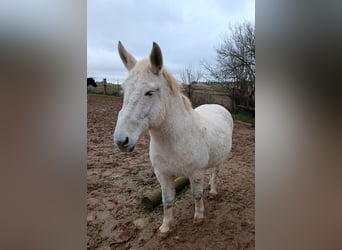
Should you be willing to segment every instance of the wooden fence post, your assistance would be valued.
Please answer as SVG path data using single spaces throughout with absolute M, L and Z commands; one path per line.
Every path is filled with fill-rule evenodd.
M 107 82 L 105 77 L 103 80 L 103 87 L 104 95 L 108 94 L 107 93 Z

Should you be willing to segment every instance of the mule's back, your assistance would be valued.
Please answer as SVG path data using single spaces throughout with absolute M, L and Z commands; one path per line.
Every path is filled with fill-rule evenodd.
M 228 110 L 223 107 L 223 106 L 215 104 L 206 104 L 198 107 L 194 110 L 200 115 L 201 124 L 200 125 L 207 142 L 210 149 L 209 154 L 209 167 L 215 167 L 221 164 L 227 157 L 231 149 L 232 142 L 233 122 L 232 117 Z

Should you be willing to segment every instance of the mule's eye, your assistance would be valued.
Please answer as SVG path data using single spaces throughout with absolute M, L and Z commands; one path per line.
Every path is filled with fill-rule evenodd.
M 154 92 L 155 91 L 147 91 L 145 94 L 145 96 L 152 96 Z

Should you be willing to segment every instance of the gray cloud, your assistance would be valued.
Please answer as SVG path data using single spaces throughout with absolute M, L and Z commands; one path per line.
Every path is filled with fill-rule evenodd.
M 186 1 L 173 0 L 165 1 L 147 0 L 143 1 L 133 0 L 123 1 L 115 0 L 111 1 L 91 0 L 88 4 L 88 22 L 87 26 L 88 54 L 88 76 L 92 76 L 98 79 L 106 78 L 110 81 L 123 80 L 127 74 L 126 70 L 122 64 L 117 53 L 117 43 L 120 39 L 126 48 L 138 59 L 147 58 L 154 40 L 160 45 L 163 53 L 166 67 L 177 76 L 180 69 L 190 64 L 200 68 L 200 60 L 214 61 L 215 55 L 214 47 L 219 44 L 229 25 L 246 20 L 254 21 L 254 0 L 234 1 L 217 0 L 213 1 L 190 0 Z

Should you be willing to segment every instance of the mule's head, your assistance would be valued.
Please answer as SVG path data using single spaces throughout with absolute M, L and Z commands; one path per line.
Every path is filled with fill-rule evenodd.
M 146 132 L 149 128 L 157 126 L 164 120 L 165 112 L 165 104 L 163 101 L 163 97 L 168 90 L 166 89 L 165 78 L 163 71 L 163 60 L 161 51 L 159 46 L 154 42 L 149 58 L 139 61 L 136 60 L 123 46 L 119 40 L 118 47 L 119 54 L 123 63 L 129 72 L 128 76 L 122 85 L 124 96 L 123 107 L 119 113 L 114 135 L 114 143 L 118 146 L 120 150 L 128 152 L 132 151 L 141 135 Z

